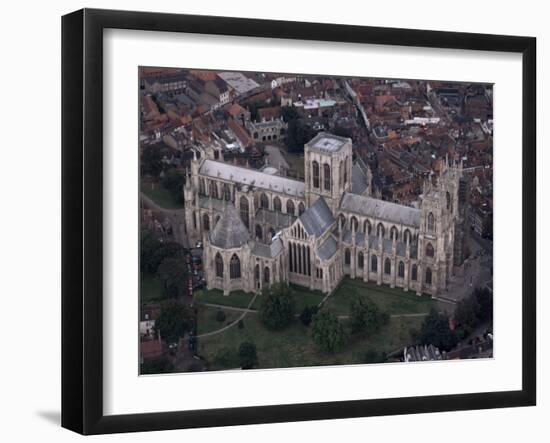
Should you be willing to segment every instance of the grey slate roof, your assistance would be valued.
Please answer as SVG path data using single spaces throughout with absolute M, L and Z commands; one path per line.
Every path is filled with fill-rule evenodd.
M 337 243 L 333 236 L 329 235 L 323 243 L 319 247 L 317 252 L 320 259 L 325 260 L 329 259 L 336 253 L 337 249 Z
M 345 193 L 340 204 L 341 210 L 355 213 L 401 224 L 408 226 L 420 227 L 420 222 L 421 210 L 398 204 L 377 199 L 370 197 L 362 196 L 350 193 Z
M 222 216 L 210 234 L 210 241 L 213 245 L 221 248 L 228 249 L 240 247 L 246 243 L 250 238 L 249 232 L 243 223 L 237 212 L 236 208 L 232 205 L 228 203 Z
M 204 176 L 216 179 L 224 180 L 242 184 L 298 197 L 304 197 L 305 193 L 305 186 L 304 182 L 261 172 L 253 169 L 240 167 L 226 163 L 209 159 L 206 159 L 201 165 L 199 173 Z
M 306 144 L 311 148 L 323 152 L 338 152 L 350 139 L 343 137 L 338 136 L 325 132 L 321 132 Z
M 257 256 L 269 258 L 274 258 L 281 254 L 283 250 L 283 245 L 281 240 L 277 236 L 270 245 L 268 245 L 258 242 L 254 242 L 251 251 L 252 255 Z
M 366 175 L 361 167 L 358 163 L 354 163 L 352 170 L 352 193 L 361 195 L 368 187 Z
M 317 201 L 300 216 L 299 218 L 305 229 L 309 235 L 314 235 L 318 237 L 324 233 L 335 221 L 333 214 L 323 198 L 319 197 Z

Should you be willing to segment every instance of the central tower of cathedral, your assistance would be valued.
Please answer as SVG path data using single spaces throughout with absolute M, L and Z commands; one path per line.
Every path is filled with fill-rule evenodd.
M 322 132 L 304 145 L 305 163 L 305 184 L 306 206 L 310 208 L 321 195 L 326 202 L 333 214 L 337 212 L 341 196 L 346 192 L 350 192 L 352 187 L 352 143 L 351 139 Z

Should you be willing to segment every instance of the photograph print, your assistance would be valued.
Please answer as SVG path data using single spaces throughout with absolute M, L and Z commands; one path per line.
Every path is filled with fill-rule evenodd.
M 492 213 L 493 201 L 493 84 L 454 81 L 333 76 L 309 74 L 222 71 L 166 67 L 140 67 L 138 72 L 140 184 L 140 311 L 139 316 L 140 374 L 395 363 L 430 362 L 493 357 Z

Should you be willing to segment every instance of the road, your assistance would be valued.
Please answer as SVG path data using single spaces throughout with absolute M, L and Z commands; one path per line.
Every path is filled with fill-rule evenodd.
M 162 213 L 169 223 L 172 228 L 174 239 L 174 241 L 186 248 L 190 248 L 185 229 L 185 209 L 170 209 L 160 206 L 145 194 L 140 191 L 140 197 L 143 207 Z

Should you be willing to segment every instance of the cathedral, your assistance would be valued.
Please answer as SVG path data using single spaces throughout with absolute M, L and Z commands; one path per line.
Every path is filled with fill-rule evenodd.
M 190 242 L 202 240 L 204 248 L 203 264 L 208 289 L 220 288 L 226 296 L 235 290 L 258 291 L 271 283 L 288 282 L 331 294 L 345 275 L 421 294 L 436 295 L 445 289 L 453 273 L 455 248 L 455 231 L 460 223 L 458 193 L 463 166 L 444 162 L 436 180 L 426 181 L 416 208 L 373 198 L 370 171 L 359 160 L 353 163 L 352 140 L 327 133 L 320 133 L 304 146 L 304 182 L 281 176 L 275 168 L 265 168 L 261 171 L 217 161 L 204 155 L 193 158 L 184 189 L 186 229 Z

